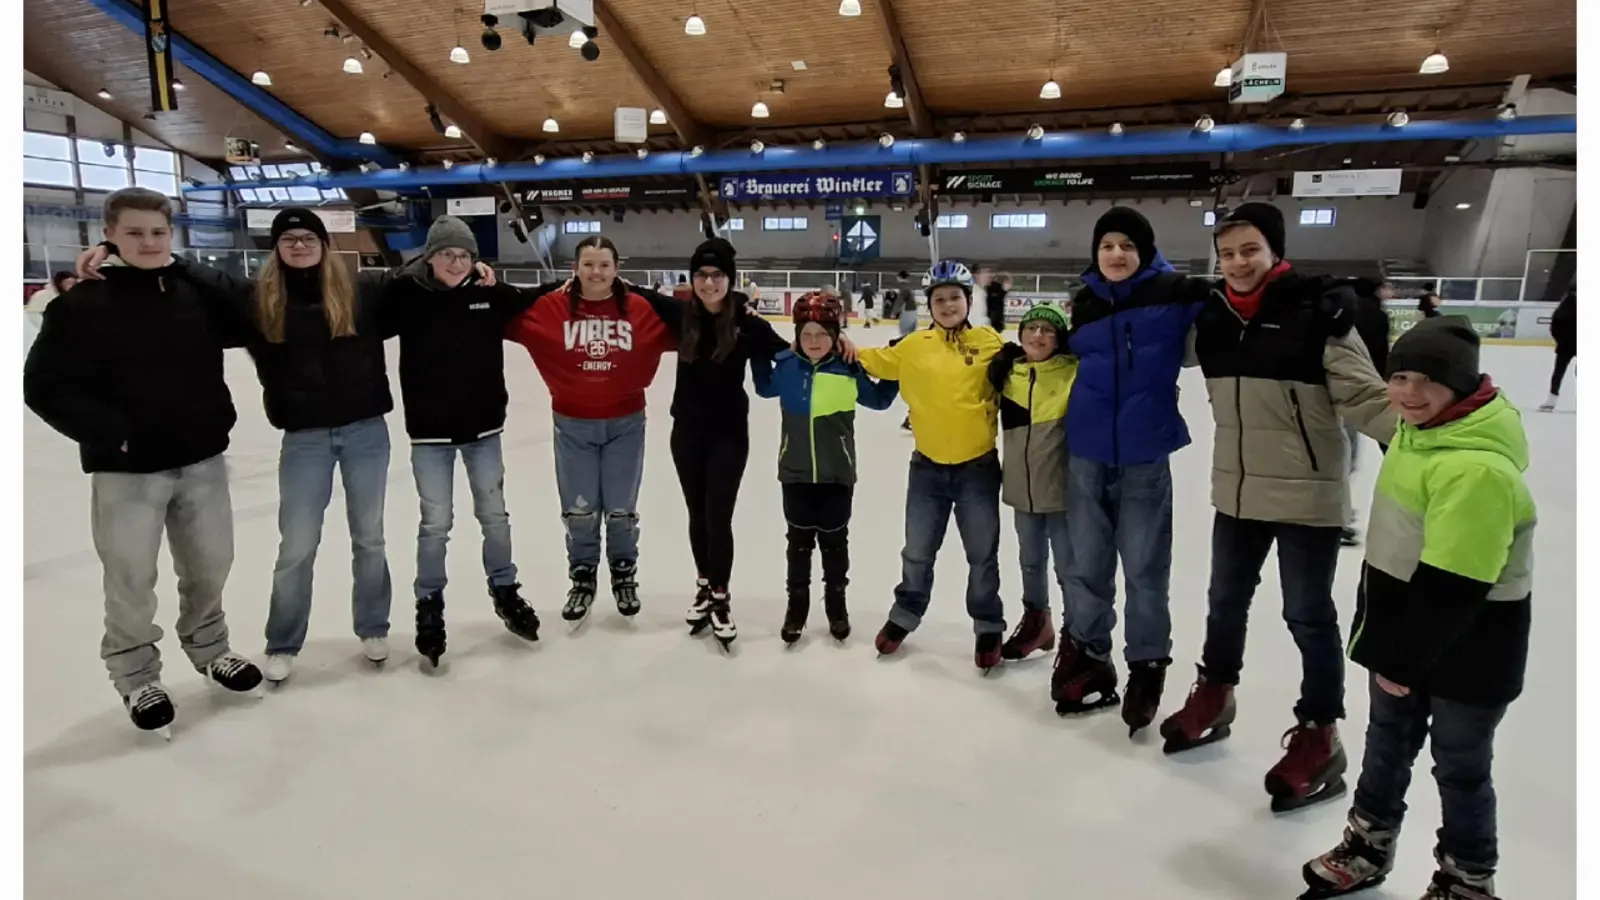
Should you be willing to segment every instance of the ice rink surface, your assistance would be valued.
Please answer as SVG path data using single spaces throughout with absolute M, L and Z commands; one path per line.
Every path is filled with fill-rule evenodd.
M 842 648 L 827 638 L 818 595 L 806 639 L 790 651 L 777 638 L 784 602 L 784 541 L 775 463 L 779 431 L 776 401 L 752 400 L 752 449 L 737 512 L 738 556 L 732 590 L 740 636 L 730 657 L 682 625 L 696 575 L 685 538 L 686 516 L 668 451 L 672 356 L 650 392 L 648 455 L 642 499 L 641 616 L 623 621 L 605 589 L 587 626 L 572 636 L 558 616 L 567 583 L 554 481 L 548 396 L 523 350 L 507 346 L 512 405 L 505 439 L 510 512 L 524 591 L 545 621 L 544 639 L 530 647 L 502 630 L 483 588 L 477 528 L 461 476 L 447 599 L 450 650 L 440 674 L 423 674 L 413 647 L 412 587 L 418 508 L 399 411 L 389 417 L 394 443 L 386 521 L 395 591 L 391 661 L 379 672 L 361 660 L 349 615 L 349 543 L 339 491 L 326 519 L 309 640 L 292 680 L 259 701 L 225 696 L 203 684 L 178 651 L 170 561 L 162 564 L 165 679 L 179 708 L 171 745 L 133 730 L 97 659 L 103 592 L 88 529 L 89 483 L 69 442 L 25 416 L 25 821 L 28 897 L 139 900 L 563 897 L 580 898 L 1193 898 L 1286 900 L 1300 892 L 1300 863 L 1338 841 L 1348 798 L 1274 818 L 1261 782 L 1291 721 L 1300 664 L 1280 611 L 1275 558 L 1263 574 L 1232 739 L 1176 758 L 1163 757 L 1153 728 L 1131 743 L 1116 712 L 1059 720 L 1048 699 L 1049 657 L 1006 666 L 983 678 L 974 667 L 959 539 L 948 534 L 930 616 L 897 658 L 878 660 L 871 645 L 898 579 L 909 436 L 898 428 L 904 408 L 858 414 L 860 476 L 852 535 L 852 638 Z M 1534 454 L 1528 478 L 1539 506 L 1533 642 L 1526 689 L 1497 736 L 1503 896 L 1554 900 L 1575 895 L 1575 376 L 1558 413 L 1540 415 L 1552 350 L 1486 346 L 1482 363 L 1522 409 Z M 266 423 L 251 363 L 235 351 L 228 368 L 240 415 L 230 455 L 238 550 L 226 602 L 235 648 L 259 659 L 275 547 L 277 433 Z M 1209 413 L 1199 372 L 1184 373 L 1181 402 L 1197 442 L 1175 456 L 1174 654 L 1162 716 L 1181 706 L 1202 644 L 1209 555 Z M 1397 872 L 1372 898 L 1415 899 L 1427 882 L 1439 805 L 1425 750 L 1418 763 Z M 1366 673 L 1352 666 L 1343 736 L 1356 775 L 1366 717 Z M 1020 612 L 1015 546 L 1006 509 L 1001 572 L 1011 625 Z M 1343 555 L 1336 593 L 1348 628 L 1361 550 Z M 1355 494 L 1365 508 L 1377 471 L 1376 445 L 1365 441 Z M 867 345 L 893 336 L 884 326 L 851 333 Z

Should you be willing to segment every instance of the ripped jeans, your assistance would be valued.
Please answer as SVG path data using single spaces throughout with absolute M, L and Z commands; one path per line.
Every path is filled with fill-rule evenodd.
M 566 534 L 566 546 L 569 566 L 586 565 L 598 567 L 601 554 L 601 517 L 605 520 L 606 557 L 611 564 L 637 561 L 639 532 L 637 506 L 644 465 L 645 412 L 607 419 L 580 419 L 554 414 L 554 444 L 557 484 Z

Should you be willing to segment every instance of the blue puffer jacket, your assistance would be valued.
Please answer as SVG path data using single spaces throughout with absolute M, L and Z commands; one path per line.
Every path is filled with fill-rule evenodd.
M 1109 465 L 1125 466 L 1156 462 L 1190 443 L 1190 434 L 1177 406 L 1177 380 L 1185 355 L 1187 337 L 1209 294 L 1209 282 L 1181 277 L 1158 251 L 1150 264 L 1122 283 L 1110 284 L 1092 267 L 1084 276 L 1085 286 L 1074 296 L 1068 348 L 1081 360 L 1067 412 L 1067 433 L 1072 455 Z

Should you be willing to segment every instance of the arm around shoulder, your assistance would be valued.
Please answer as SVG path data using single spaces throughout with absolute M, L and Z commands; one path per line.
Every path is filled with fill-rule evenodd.
M 1323 355 L 1323 366 L 1326 373 L 1326 383 L 1332 403 L 1340 416 L 1365 434 L 1382 444 L 1391 443 L 1398 423 L 1398 415 L 1389 402 L 1385 382 L 1377 372 L 1364 345 L 1352 330 L 1347 330 L 1342 336 L 1327 338 Z

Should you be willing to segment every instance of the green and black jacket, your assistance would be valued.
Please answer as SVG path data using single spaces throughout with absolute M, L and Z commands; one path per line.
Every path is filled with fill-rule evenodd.
M 1069 398 L 1078 370 L 1077 358 L 1060 353 L 1037 363 L 1017 358 L 1001 383 L 998 372 L 993 375 L 1000 390 L 1000 425 L 1003 441 L 1003 476 L 1002 499 L 1008 506 L 1030 513 L 1057 513 L 1066 511 L 1067 442 L 1066 419 Z M 991 369 L 1007 365 L 997 357 Z
M 856 405 L 879 410 L 890 407 L 898 393 L 897 381 L 875 381 L 857 364 L 847 364 L 833 353 L 815 363 L 789 349 L 776 354 L 770 361 L 756 355 L 751 358 L 753 380 L 758 397 L 779 398 L 782 415 L 782 440 L 779 458 L 779 482 L 784 483 L 824 483 L 854 485 L 857 479 L 854 422 Z

